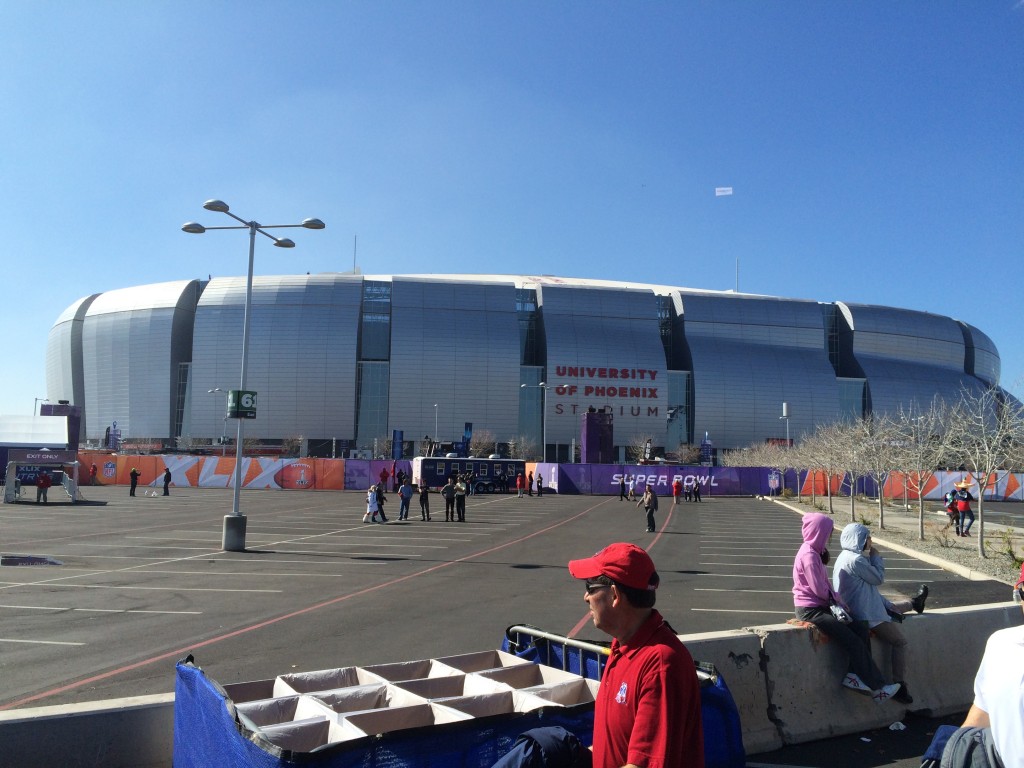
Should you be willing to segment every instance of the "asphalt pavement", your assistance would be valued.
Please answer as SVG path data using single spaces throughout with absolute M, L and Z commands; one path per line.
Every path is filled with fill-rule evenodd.
M 129 496 L 126 487 L 84 488 L 88 503 L 0 504 L 0 674 L 4 680 L 0 710 L 173 691 L 175 661 L 191 652 L 210 677 L 222 683 L 264 679 L 288 672 L 424 658 L 499 647 L 506 626 L 520 622 L 582 639 L 606 639 L 590 623 L 581 587 L 569 577 L 565 564 L 615 541 L 632 541 L 650 550 L 662 577 L 657 606 L 681 634 L 786 622 L 793 615 L 790 589 L 792 558 L 800 542 L 800 516 L 779 504 L 750 498 L 713 498 L 677 505 L 662 497 L 656 533 L 646 534 L 643 510 L 616 497 L 481 495 L 468 498 L 466 523 L 445 523 L 440 496 L 431 496 L 433 521 L 423 523 L 415 500 L 408 522 L 397 522 L 397 494 L 387 504 L 388 525 L 362 524 L 364 494 L 356 492 L 244 491 L 241 504 L 248 521 L 247 552 L 229 553 L 220 549 L 223 516 L 230 511 L 230 490 L 172 489 L 172 496 Z M 1006 585 L 965 579 L 907 555 L 888 552 L 887 587 L 895 594 L 912 595 L 923 582 L 930 585 L 929 607 L 1005 601 Z M 876 765 L 901 763 L 803 762 L 785 750 L 758 757 L 773 760 L 785 755 L 792 765 Z M 910 743 L 905 731 L 895 742 Z

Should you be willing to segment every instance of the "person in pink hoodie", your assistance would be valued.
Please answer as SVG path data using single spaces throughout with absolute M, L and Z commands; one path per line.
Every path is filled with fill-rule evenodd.
M 841 622 L 831 611 L 831 604 L 844 605 L 832 588 L 825 566 L 829 556 L 826 546 L 834 528 L 833 520 L 829 516 L 819 513 L 809 513 L 804 516 L 802 523 L 803 543 L 797 553 L 793 568 L 793 593 L 796 618 L 812 624 L 842 646 L 849 656 L 848 670 L 842 681 L 842 685 L 852 690 L 870 695 L 879 703 L 888 700 L 899 690 L 899 684 L 884 685 L 884 678 L 872 659 L 867 639 L 857 635 L 850 624 Z

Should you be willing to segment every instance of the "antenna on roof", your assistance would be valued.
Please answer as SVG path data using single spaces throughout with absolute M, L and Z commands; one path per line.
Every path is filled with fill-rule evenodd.
M 736 270 L 735 291 L 737 293 L 739 293 L 739 259 L 737 256 L 736 261 Z
M 354 235 L 353 256 L 353 274 L 357 273 L 356 261 L 357 255 L 357 235 Z

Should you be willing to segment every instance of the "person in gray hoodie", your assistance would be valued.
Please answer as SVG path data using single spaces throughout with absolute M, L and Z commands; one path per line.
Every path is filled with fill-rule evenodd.
M 850 523 L 843 530 L 840 537 L 841 552 L 837 558 L 833 570 L 833 588 L 848 608 L 854 620 L 852 627 L 870 649 L 869 631 L 873 630 L 877 638 L 890 646 L 893 679 L 901 688 L 892 698 L 908 705 L 913 702 L 905 682 L 907 641 L 899 627 L 903 614 L 913 611 L 923 613 L 928 587 L 923 584 L 915 598 L 892 601 L 880 594 L 879 587 L 885 580 L 885 562 L 873 545 L 869 529 L 860 523 Z

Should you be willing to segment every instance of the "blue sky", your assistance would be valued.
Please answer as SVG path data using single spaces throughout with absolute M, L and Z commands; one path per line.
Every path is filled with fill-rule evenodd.
M 241 216 L 271 225 L 317 216 L 328 224 L 322 232 L 295 230 L 293 251 L 258 243 L 256 274 L 348 271 L 358 235 L 358 264 L 364 273 L 497 272 L 631 280 L 728 291 L 735 286 L 737 257 L 741 292 L 892 305 L 954 316 L 979 327 L 997 343 L 1003 362 L 1003 385 L 1024 395 L 1024 353 L 1018 296 L 1024 289 L 1024 5 L 1018 0 L 990 2 L 440 2 L 46 2 L 0 1 L 0 234 L 6 256 L 0 317 L 12 355 L 0 371 L 0 414 L 30 414 L 35 397 L 45 396 L 45 345 L 50 326 L 69 304 L 92 293 L 153 282 L 245 273 L 247 245 L 244 232 L 184 235 L 181 223 L 230 224 L 228 218 L 202 210 L 204 199 L 222 198 Z M 718 186 L 733 186 L 732 197 L 714 197 Z

